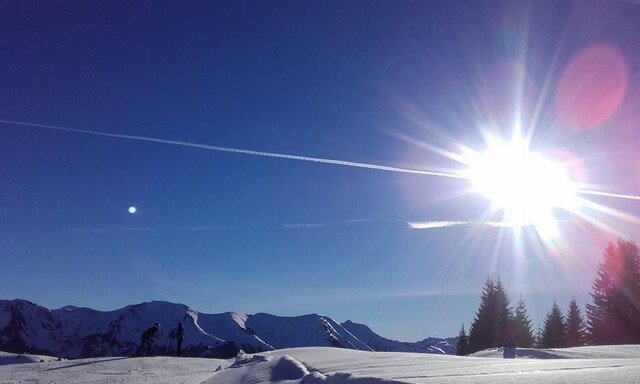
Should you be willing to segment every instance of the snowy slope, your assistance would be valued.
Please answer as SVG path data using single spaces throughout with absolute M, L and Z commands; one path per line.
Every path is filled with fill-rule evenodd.
M 566 348 L 540 349 L 526 348 L 517 348 L 517 358 L 544 359 L 601 359 L 640 358 L 640 346 L 636 345 L 605 345 L 603 346 L 589 346 Z M 492 348 L 471 354 L 470 357 L 479 357 L 502 358 L 503 354 L 502 348 Z
M 440 338 L 434 337 L 430 337 L 416 343 L 416 344 L 422 348 L 426 348 L 431 349 L 435 351 L 441 351 L 441 353 L 453 355 L 456 352 L 458 340 L 458 337 Z
M 262 313 L 248 316 L 244 324 L 268 343 L 277 349 L 307 346 L 327 346 L 372 351 L 370 347 L 355 337 L 338 323 L 328 317 L 315 314 L 293 317 L 282 317 Z
M 22 364 L 43 362 L 54 361 L 58 361 L 59 359 L 55 357 L 43 355 L 20 354 L 4 352 L 0 351 L 0 365 L 7 365 Z
M 147 358 L 107 357 L 87 359 L 0 366 L 0 383 L 6 383 L 92 383 L 96 384 L 105 383 L 173 383 L 198 384 L 213 377 L 229 365 L 233 361 L 214 359 L 157 357 Z
M 374 384 L 418 383 L 517 383 L 522 384 L 579 383 L 637 383 L 640 376 L 640 345 L 554 349 L 557 359 L 512 359 L 465 357 L 443 355 L 387 352 L 373 352 L 321 347 L 294 348 L 260 353 L 253 355 L 240 354 L 237 359 L 224 360 L 189 358 L 158 357 L 154 358 L 103 358 L 0 366 L 0 376 L 2 382 L 21 383 L 47 383 L 54 382 L 77 383 L 175 383 L 194 384 L 277 383 L 298 384 L 329 383 Z M 577 355 L 585 358 L 570 358 Z
M 231 340 L 241 349 L 250 352 L 267 351 L 275 348 L 264 341 L 254 333 L 246 328 L 245 323 L 247 315 L 234 312 L 228 312 L 220 314 L 198 314 L 198 323 L 205 329 L 209 330 L 225 340 Z
M 457 343 L 457 338 L 447 339 L 430 338 L 418 343 L 402 342 L 385 338 L 375 333 L 366 325 L 353 322 L 349 320 L 341 324 L 341 325 L 361 341 L 365 343 L 375 351 L 400 352 L 428 353 L 445 354 L 454 354 Z M 453 342 L 453 348 L 448 348 L 451 346 L 450 342 Z

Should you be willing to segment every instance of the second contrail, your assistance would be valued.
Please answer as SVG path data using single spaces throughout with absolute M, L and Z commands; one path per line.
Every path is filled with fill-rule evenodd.
M 98 136 L 142 141 L 182 146 L 212 150 L 217 151 L 285 159 L 320 163 L 393 172 L 442 177 L 462 179 L 466 179 L 465 176 L 454 173 L 429 171 L 401 168 L 382 165 L 314 157 L 250 150 L 180 141 L 141 136 L 111 133 L 71 128 L 49 125 L 6 120 L 0 120 L 0 123 L 23 126 L 35 127 L 54 130 L 78 133 Z

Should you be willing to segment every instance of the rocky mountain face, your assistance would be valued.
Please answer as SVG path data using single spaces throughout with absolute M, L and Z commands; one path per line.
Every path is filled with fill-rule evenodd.
M 432 353 L 453 353 L 448 350 L 429 346 L 427 342 L 407 343 L 386 339 L 376 334 L 365 325 L 348 321 L 341 324 L 328 317 L 315 314 L 293 317 L 282 317 L 262 313 L 249 315 L 233 312 L 214 314 L 201 313 L 181 304 L 156 301 L 127 306 L 117 310 L 104 312 L 91 309 L 68 306 L 53 311 L 28 301 L 18 300 L 0 300 L 0 349 L 7 352 L 48 354 L 65 358 L 76 358 L 133 355 L 140 344 L 140 335 L 157 321 L 161 326 L 154 339 L 154 355 L 175 355 L 175 341 L 172 337 L 178 322 L 182 322 L 185 330 L 182 348 L 184 356 L 232 357 L 241 349 L 247 352 L 258 352 L 284 348 L 314 346 L 327 346 L 368 351 L 398 351 Z

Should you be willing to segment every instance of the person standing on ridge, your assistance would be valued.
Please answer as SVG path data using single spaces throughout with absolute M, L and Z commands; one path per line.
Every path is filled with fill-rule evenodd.
M 143 356 L 150 355 L 153 344 L 153 338 L 160 327 L 160 323 L 156 323 L 144 332 L 141 336 L 141 344 L 136 353 L 136 356 Z
M 176 354 L 179 358 L 181 355 L 181 345 L 184 339 L 184 329 L 182 323 L 183 322 L 179 322 L 177 327 L 176 334 L 177 345 Z

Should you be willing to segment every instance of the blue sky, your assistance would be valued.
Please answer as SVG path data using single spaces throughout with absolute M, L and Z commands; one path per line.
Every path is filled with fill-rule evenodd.
M 576 177 L 598 190 L 632 194 L 640 185 L 640 159 L 637 154 L 638 134 L 640 7 L 632 2 L 479 2 L 458 1 L 240 2 L 31 2 L 0 2 L 0 120 L 5 120 L 416 169 L 458 171 L 462 165 L 424 147 L 435 146 L 454 152 L 464 146 L 481 151 L 484 131 L 507 134 L 516 121 L 530 127 L 532 148 L 566 154 L 576 165 Z M 574 295 L 584 305 L 604 246 L 618 237 L 638 238 L 637 201 L 592 196 L 591 200 L 608 208 L 583 219 L 563 213 L 560 241 L 548 245 L 529 227 L 519 235 L 512 229 L 470 226 L 415 230 L 406 223 L 414 221 L 475 221 L 485 219 L 491 204 L 486 197 L 468 192 L 468 181 L 253 156 L 0 123 L 0 291 L 3 298 L 24 298 L 51 308 L 72 304 L 106 310 L 151 299 L 182 302 L 204 312 L 242 311 L 293 315 L 314 312 L 367 324 L 384 336 L 404 340 L 455 335 L 461 323 L 469 324 L 479 303 L 480 288 L 487 274 L 500 275 L 514 300 L 522 293 L 535 323 L 541 323 L 555 298 L 563 308 Z

